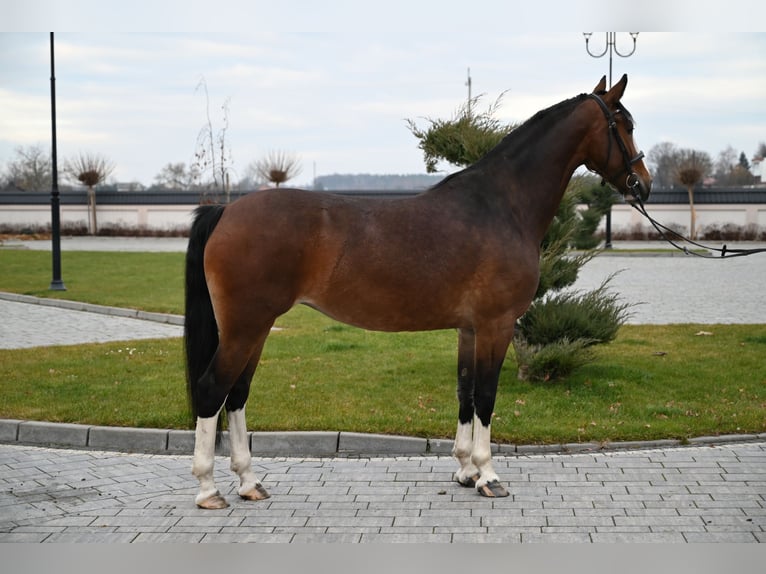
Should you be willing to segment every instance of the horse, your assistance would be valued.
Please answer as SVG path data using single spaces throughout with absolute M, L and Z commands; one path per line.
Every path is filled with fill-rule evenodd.
M 487 497 L 509 496 L 491 464 L 490 429 L 500 371 L 519 317 L 528 309 L 538 286 L 540 245 L 574 171 L 582 165 L 598 174 L 630 202 L 649 197 L 652 179 L 633 140 L 633 119 L 621 102 L 628 81 L 625 75 L 609 91 L 604 76 L 591 93 L 584 93 L 543 110 L 512 131 L 480 160 L 415 196 L 395 199 L 356 198 L 304 190 L 279 188 L 250 193 L 227 205 L 205 205 L 196 209 L 186 254 L 185 345 L 188 394 L 196 424 L 192 473 L 200 482 L 195 501 L 199 508 L 214 509 L 229 506 L 214 484 L 213 469 L 219 415 L 225 407 L 228 420 L 232 471 L 240 477 L 239 497 L 257 501 L 270 496 L 253 471 L 245 419 L 245 405 L 264 344 L 276 319 L 297 304 L 312 306 L 335 320 L 365 329 L 391 332 L 456 329 L 458 334 L 457 379 L 458 417 L 453 453 L 459 464 L 453 480 Z

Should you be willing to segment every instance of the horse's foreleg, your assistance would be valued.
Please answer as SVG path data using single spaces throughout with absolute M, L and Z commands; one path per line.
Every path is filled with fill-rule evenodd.
M 461 329 L 459 333 L 457 390 L 459 406 L 458 422 L 456 436 L 453 449 L 453 455 L 458 461 L 460 465 L 454 476 L 454 480 L 465 487 L 474 487 L 479 478 L 479 472 L 471 459 L 473 443 L 474 395 L 475 355 L 475 336 L 473 331 Z
M 220 509 L 229 506 L 216 487 L 213 479 L 215 446 L 217 429 L 218 413 L 211 417 L 198 417 L 196 425 L 194 454 L 193 458 L 192 473 L 199 481 L 201 487 L 194 501 L 198 507 L 208 509 Z
M 512 328 L 510 331 L 501 329 L 492 334 L 477 337 L 476 356 L 476 376 L 474 400 L 475 412 L 471 459 L 481 475 L 475 485 L 480 494 L 487 497 L 504 497 L 509 495 L 508 491 L 502 486 L 492 464 L 491 447 L 491 421 L 494 409 L 500 371 L 513 333 Z
M 480 479 L 476 481 L 476 487 L 480 495 L 487 497 L 505 497 L 510 494 L 501 484 L 492 464 L 491 451 L 491 425 L 482 423 L 477 415 L 474 424 L 473 448 L 471 458 L 478 469 Z
M 227 412 L 229 424 L 231 455 L 231 470 L 240 476 L 240 486 L 237 493 L 244 499 L 251 500 L 261 500 L 269 498 L 269 494 L 258 479 L 252 469 L 251 453 L 247 437 L 245 415 L 245 410 L 244 406 L 240 409 Z

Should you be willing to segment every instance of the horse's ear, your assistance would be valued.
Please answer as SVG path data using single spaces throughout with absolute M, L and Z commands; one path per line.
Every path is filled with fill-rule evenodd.
M 604 101 L 609 104 L 613 104 L 619 101 L 622 97 L 625 91 L 628 79 L 627 74 L 624 74 L 618 83 L 613 86 L 603 97 Z
M 595 94 L 604 93 L 606 90 L 606 75 L 602 76 L 602 77 L 600 81 L 594 89 L 593 92 Z

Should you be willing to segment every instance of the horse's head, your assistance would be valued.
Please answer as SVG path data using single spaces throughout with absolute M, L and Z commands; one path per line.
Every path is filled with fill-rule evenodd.
M 604 76 L 589 97 L 592 102 L 594 126 L 588 139 L 585 164 L 588 169 L 597 173 L 607 182 L 615 188 L 631 203 L 637 199 L 643 200 L 647 199 L 651 190 L 652 179 L 643 161 L 644 156 L 643 152 L 638 151 L 633 138 L 634 125 L 633 118 L 621 102 L 627 83 L 627 75 L 623 75 L 620 81 L 606 92 L 606 80 Z

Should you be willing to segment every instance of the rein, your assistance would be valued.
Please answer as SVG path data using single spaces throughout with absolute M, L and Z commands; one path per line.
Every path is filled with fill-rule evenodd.
M 709 247 L 681 235 L 651 217 L 647 211 L 640 193 L 634 191 L 633 196 L 635 200 L 629 204 L 645 217 L 665 241 L 677 249 L 687 254 L 708 259 L 714 259 L 741 257 L 766 252 L 766 248 L 753 248 L 749 249 L 729 248 L 724 244 L 721 248 Z M 607 154 L 607 165 L 611 154 L 612 136 L 617 143 L 622 154 L 625 167 L 624 171 L 627 173 L 626 186 L 632 190 L 639 186 L 639 180 L 632 168 L 633 164 L 643 159 L 645 153 L 639 152 L 635 157 L 631 158 L 626 146 L 617 129 L 617 125 L 614 115 L 598 94 L 589 94 L 587 95 L 598 103 L 605 115 L 610 132 Z M 690 251 L 687 246 L 679 245 L 674 239 L 684 242 L 711 252 L 719 253 L 719 255 Z M 602 185 L 606 182 L 607 178 L 603 178 Z
M 645 217 L 660 235 L 662 239 L 677 249 L 688 255 L 694 255 L 701 258 L 710 259 L 715 259 L 741 257 L 766 252 L 766 248 L 753 248 L 749 249 L 729 248 L 725 244 L 720 248 L 707 246 L 688 238 L 686 238 L 659 222 L 649 215 L 643 202 L 639 196 L 636 196 L 636 202 L 629 204 Z M 690 251 L 688 246 L 680 245 L 673 239 L 677 239 L 697 247 L 720 254 L 716 255 L 705 253 L 699 253 L 694 251 Z

